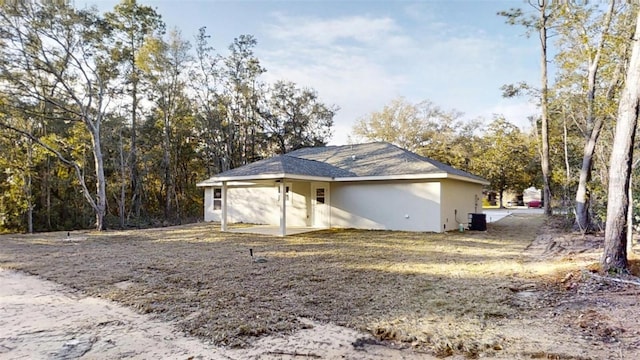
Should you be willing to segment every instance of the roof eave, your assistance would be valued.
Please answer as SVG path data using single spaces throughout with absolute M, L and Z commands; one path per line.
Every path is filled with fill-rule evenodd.
M 426 174 L 414 174 L 392 175 L 366 176 L 342 177 L 335 178 L 334 181 L 341 182 L 368 181 L 374 181 L 397 180 L 408 180 L 431 179 L 437 179 L 446 178 L 447 173 L 440 173 Z
M 483 179 L 469 177 L 451 174 L 444 172 L 438 172 L 440 173 L 423 174 L 413 174 L 393 175 L 371 176 L 342 177 L 335 178 L 334 181 L 339 182 L 371 181 L 381 181 L 404 180 L 419 180 L 423 179 L 427 180 L 432 179 L 451 179 L 481 184 L 484 185 L 489 185 L 490 183 Z
M 277 174 L 263 174 L 255 175 L 233 176 L 214 177 L 196 184 L 197 187 L 203 187 L 218 186 L 223 182 L 236 182 L 249 181 L 272 180 L 292 180 L 315 181 L 320 181 L 325 182 L 334 180 L 330 177 L 315 176 L 296 174 L 292 174 L 281 173 Z
M 463 181 L 475 183 L 487 186 L 490 185 L 490 182 L 484 179 L 480 178 L 475 178 L 457 175 L 452 174 L 448 174 L 447 178 Z
M 314 176 L 297 174 L 288 174 L 284 173 L 274 174 L 247 175 L 241 176 L 214 177 L 199 183 L 195 186 L 204 187 L 219 186 L 223 182 L 236 182 L 249 181 L 272 180 L 303 180 L 301 181 L 342 182 L 373 181 L 413 180 L 446 179 L 450 179 L 480 184 L 485 186 L 491 183 L 481 178 L 475 178 L 452 174 L 443 172 L 428 174 L 414 174 L 392 175 L 371 176 L 331 177 Z

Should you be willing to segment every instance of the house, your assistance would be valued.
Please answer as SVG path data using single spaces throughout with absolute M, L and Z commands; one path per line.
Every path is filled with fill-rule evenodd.
M 305 148 L 252 163 L 221 173 L 198 184 L 205 189 L 204 221 L 219 221 L 224 232 L 228 223 L 237 222 L 279 226 L 279 235 L 286 235 L 287 227 L 382 229 L 429 232 L 441 232 L 454 229 L 469 222 L 469 213 L 476 213 L 482 209 L 482 187 L 490 183 L 482 178 L 384 142 L 362 144 Z

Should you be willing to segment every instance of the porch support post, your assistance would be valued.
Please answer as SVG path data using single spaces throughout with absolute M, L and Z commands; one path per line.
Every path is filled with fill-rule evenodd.
M 286 195 L 287 197 L 286 191 L 286 187 L 284 179 L 282 179 L 280 183 L 280 236 L 286 236 Z
M 223 180 L 222 184 L 221 195 L 221 231 L 226 233 L 227 229 L 227 209 L 228 205 L 227 198 L 227 182 Z

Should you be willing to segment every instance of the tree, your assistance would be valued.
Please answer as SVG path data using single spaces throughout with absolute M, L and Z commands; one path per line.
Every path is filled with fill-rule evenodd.
M 258 143 L 260 136 L 259 118 L 256 111 L 260 97 L 263 96 L 258 77 L 266 71 L 261 65 L 253 50 L 258 41 L 251 35 L 241 35 L 228 47 L 229 55 L 223 58 L 223 94 L 226 117 L 224 121 L 226 130 L 226 148 L 230 162 L 229 168 L 240 166 L 259 158 L 258 151 L 260 147 Z
M 271 86 L 259 80 L 264 70 L 253 50 L 257 43 L 253 36 L 245 35 L 235 38 L 224 57 L 213 52 L 203 28 L 195 43 L 197 63 L 192 61 L 188 43 L 175 33 L 163 39 L 164 25 L 153 9 L 140 5 L 134 0 L 124 0 L 103 18 L 94 10 L 78 10 L 68 3 L 24 2 L 0 2 L 0 135 L 3 156 L 0 160 L 0 230 L 44 230 L 66 230 L 90 227 L 93 221 L 99 230 L 118 220 L 121 227 L 155 225 L 164 214 L 164 223 L 174 223 L 199 216 L 202 193 L 195 185 L 198 179 L 268 156 L 304 146 L 324 144 L 329 136 L 336 108 L 323 104 L 314 90 L 281 81 Z
M 185 83 L 184 76 L 187 72 L 191 58 L 189 54 L 190 44 L 181 38 L 179 30 L 171 30 L 166 42 L 161 39 L 150 40 L 141 51 L 140 67 L 150 79 L 151 87 L 151 93 L 149 97 L 153 100 L 157 112 L 159 116 L 162 130 L 162 157 L 163 179 L 165 192 L 164 197 L 164 215 L 166 220 L 172 216 L 172 203 L 176 196 L 175 191 L 175 183 L 172 159 L 172 129 L 180 119 L 179 112 L 180 106 L 187 102 L 185 98 Z
M 0 132 L 0 149 L 3 149 L 0 159 L 0 233 L 6 231 L 22 231 L 33 232 L 33 214 L 34 204 L 32 182 L 34 171 L 34 145 L 32 140 L 18 134 L 17 132 Z M 7 107 L 6 101 L 0 98 L 0 123 L 19 123 L 20 126 L 28 129 L 31 124 L 16 114 L 11 112 Z M 27 222 L 26 229 L 24 223 L 25 214 Z
M 374 112 L 358 120 L 352 128 L 352 134 L 356 139 L 361 138 L 370 141 L 383 141 L 391 143 L 403 148 L 413 151 L 417 150 L 425 138 L 425 135 L 429 130 L 428 126 L 431 118 L 441 115 L 441 110 L 431 102 L 425 101 L 418 104 L 412 104 L 408 102 L 403 97 L 392 100 L 390 104 L 384 106 L 382 110 Z
M 363 139 L 369 141 L 385 141 L 464 170 L 469 170 L 473 159 L 475 138 L 474 131 L 481 125 L 478 120 L 465 122 L 461 120 L 462 114 L 456 110 L 446 111 L 429 101 L 423 101 L 413 105 L 402 98 L 393 100 L 380 111 L 374 112 L 358 120 L 352 130 L 352 134 L 355 139 Z
M 532 168 L 535 158 L 534 149 L 527 135 L 522 133 L 518 127 L 510 123 L 502 117 L 497 117 L 489 126 L 481 141 L 481 149 L 477 156 L 482 166 L 478 168 L 478 174 L 489 180 L 491 189 L 499 193 L 500 207 L 503 207 L 504 192 L 508 190 L 521 190 L 530 186 L 533 181 Z
M 576 64 L 576 59 L 584 59 L 586 67 L 585 85 L 581 88 L 585 89 L 584 97 L 585 116 L 583 134 L 585 140 L 581 168 L 579 174 L 578 186 L 575 197 L 576 229 L 586 232 L 594 230 L 590 215 L 590 200 L 588 187 L 591 180 L 594 157 L 597 142 L 606 117 L 596 109 L 596 100 L 597 91 L 601 89 L 598 85 L 603 82 L 599 73 L 601 68 L 606 44 L 612 41 L 609 35 L 615 7 L 615 0 L 611 0 L 602 18 L 598 18 L 592 14 L 594 8 L 566 5 L 562 9 L 560 18 L 562 22 L 558 27 L 558 31 L 564 42 L 573 46 L 559 46 L 566 53 L 558 57 L 572 63 L 570 67 L 583 69 Z M 611 96 L 619 80 L 614 78 L 606 88 L 602 89 Z M 572 81 L 572 89 L 575 89 L 575 81 Z
M 328 106 L 320 102 L 316 92 L 310 89 L 299 89 L 291 82 L 278 81 L 273 86 L 270 92 L 270 97 L 264 109 L 258 110 L 262 118 L 262 127 L 269 142 L 269 147 L 274 148 L 273 152 L 282 154 L 308 146 L 324 146 L 331 134 L 331 128 L 337 107 Z
M 107 93 L 111 70 L 102 41 L 105 34 L 104 22 L 92 11 L 77 11 L 64 3 L 2 3 L 0 14 L 0 40 L 3 44 L 0 51 L 0 79 L 13 107 L 30 121 L 41 121 L 49 114 L 38 110 L 40 105 L 50 108 L 56 121 L 79 123 L 91 141 L 90 149 L 93 159 L 96 191 L 93 196 L 88 186 L 88 180 L 82 163 L 75 160 L 71 154 L 65 154 L 58 144 L 42 140 L 27 128 L 21 127 L 15 123 L 4 121 L 0 126 L 25 136 L 57 156 L 60 161 L 73 168 L 85 199 L 89 203 L 95 214 L 97 230 L 105 229 L 106 198 L 101 135 L 101 125 L 108 103 Z
M 543 181 L 543 192 L 544 212 L 547 216 L 552 214 L 551 201 L 551 165 L 549 151 L 549 97 L 548 74 L 548 42 L 549 36 L 548 32 L 551 26 L 552 19 L 548 0 L 538 0 L 534 2 L 530 0 L 527 2 L 539 14 L 537 19 L 526 14 L 520 9 L 514 9 L 500 12 L 497 14 L 506 17 L 507 23 L 513 25 L 518 24 L 525 27 L 528 35 L 533 31 L 537 32 L 540 44 L 541 84 L 540 91 L 540 106 L 541 110 L 540 121 L 541 153 L 541 157 L 540 161 Z M 510 95 L 515 95 L 512 91 Z
M 129 94 L 131 98 L 131 106 L 130 113 L 131 119 L 129 163 L 130 169 L 133 213 L 139 217 L 142 199 L 141 182 L 138 166 L 138 150 L 137 146 L 139 97 L 140 87 L 142 78 L 138 64 L 140 60 L 138 50 L 143 48 L 148 39 L 164 33 L 165 26 L 159 14 L 151 7 L 138 4 L 136 0 L 123 0 L 115 6 L 114 11 L 105 14 L 105 18 L 114 29 L 111 53 L 114 60 L 122 66 L 125 79 L 122 85 L 125 93 Z M 125 199 L 120 199 L 123 204 Z
M 227 169 L 230 163 L 229 153 L 226 149 L 226 107 L 224 97 L 221 93 L 222 75 L 220 64 L 221 57 L 214 53 L 214 49 L 209 44 L 210 35 L 206 34 L 206 27 L 201 27 L 195 40 L 196 66 L 190 71 L 191 89 L 195 96 L 193 100 L 197 127 L 197 137 L 201 143 L 198 152 L 205 159 L 206 173 L 208 177 Z
M 629 195 L 630 179 L 632 168 L 634 144 L 636 129 L 640 107 L 640 38 L 640 11 L 636 16 L 636 25 L 635 32 L 631 40 L 631 56 L 627 71 L 625 85 L 622 92 L 618 109 L 618 114 L 612 151 L 610 159 L 609 184 L 604 250 L 601 260 L 602 269 L 606 272 L 626 272 L 628 267 L 626 247 L 627 236 L 626 232 L 627 212 L 629 208 Z

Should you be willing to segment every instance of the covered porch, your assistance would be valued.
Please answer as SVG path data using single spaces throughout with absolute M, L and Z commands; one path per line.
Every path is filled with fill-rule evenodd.
M 198 185 L 207 187 L 205 191 L 205 221 L 219 221 L 221 232 L 250 233 L 277 236 L 283 236 L 325 229 L 330 227 L 329 182 L 327 178 L 307 176 L 288 176 L 282 174 L 278 176 L 253 176 L 226 178 L 219 178 L 218 181 Z M 233 223 L 257 224 L 252 226 L 234 226 Z

